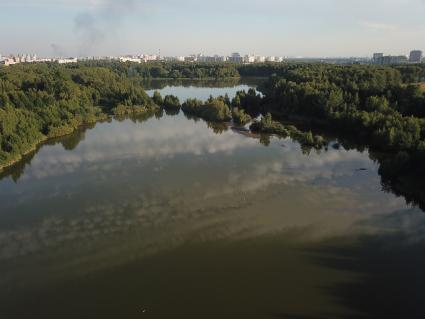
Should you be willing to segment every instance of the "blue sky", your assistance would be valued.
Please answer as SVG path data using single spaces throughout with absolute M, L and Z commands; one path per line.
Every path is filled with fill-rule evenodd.
M 197 0 L 0 0 L 0 53 L 5 54 L 22 52 L 37 53 L 41 55 L 111 55 L 133 53 L 156 53 L 160 48 L 163 55 L 183 55 L 192 53 L 217 54 L 228 54 L 234 51 L 267 55 L 290 56 L 365 56 L 381 51 L 390 54 L 407 54 L 410 49 L 425 49 L 425 0 L 213 0 L 207 1 Z

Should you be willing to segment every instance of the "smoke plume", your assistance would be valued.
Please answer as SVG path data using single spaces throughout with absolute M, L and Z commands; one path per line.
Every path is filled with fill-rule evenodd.
M 74 19 L 74 27 L 75 31 L 80 38 L 79 54 L 84 55 L 92 53 L 95 49 L 109 38 L 114 35 L 117 29 L 125 19 L 128 16 L 136 10 L 136 0 L 101 0 L 93 10 L 82 12 L 76 15 Z
M 63 57 L 65 54 L 65 50 L 59 45 L 55 43 L 51 43 L 53 44 L 50 44 L 51 50 L 53 54 L 54 57 Z

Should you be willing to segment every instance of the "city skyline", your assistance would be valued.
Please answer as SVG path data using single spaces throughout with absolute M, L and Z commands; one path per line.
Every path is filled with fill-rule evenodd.
M 422 35 L 425 30 L 425 23 L 422 18 L 425 13 L 425 0 L 395 0 L 387 1 L 377 0 L 372 3 L 362 0 L 356 2 L 331 0 L 314 1 L 310 0 L 245 0 L 201 2 L 189 0 L 182 3 L 172 0 L 126 0 L 122 1 L 106 0 L 73 1 L 67 0 L 3 0 L 0 6 L 0 18 L 5 32 L 0 33 L 0 53 L 4 55 L 21 52 L 33 52 L 45 56 L 60 56 L 115 55 L 143 52 L 157 54 L 160 48 L 163 56 L 183 56 L 198 52 L 208 55 L 227 55 L 233 51 L 274 56 L 301 57 L 369 57 L 374 52 L 385 52 L 389 55 L 408 54 L 409 50 L 425 48 L 425 42 Z
M 235 52 L 230 55 L 210 55 L 196 54 L 185 56 L 167 56 L 144 54 L 111 56 L 61 57 L 40 57 L 36 54 L 23 54 L 4 56 L 0 55 L 0 65 L 8 66 L 20 63 L 55 62 L 61 64 L 76 63 L 80 61 L 92 60 L 106 60 L 124 62 L 139 63 L 156 62 L 160 61 L 169 62 L 190 62 L 213 63 L 224 63 L 228 62 L 237 64 L 241 63 L 245 64 L 262 63 L 282 63 L 288 61 L 311 62 L 320 62 L 334 64 L 375 64 L 380 65 L 403 64 L 418 64 L 425 63 L 422 50 L 413 50 L 407 55 L 386 55 L 383 53 L 374 53 L 372 57 L 368 57 L 312 58 L 304 58 L 300 57 L 296 58 L 273 56 L 249 55 L 245 55 Z
M 64 55 L 60 55 L 42 56 L 35 52 L 26 52 L 12 53 L 4 55 L 0 51 L 0 61 L 3 59 L 21 58 L 24 62 L 47 61 L 52 61 L 62 59 L 115 59 L 123 62 L 132 61 L 132 59 L 138 59 L 144 62 L 159 60 L 170 60 L 194 62 L 222 62 L 241 61 L 250 63 L 259 62 L 282 62 L 286 60 L 315 60 L 313 59 L 332 60 L 344 59 L 347 60 L 372 61 L 382 58 L 403 58 L 406 62 L 423 63 L 423 50 L 413 49 L 406 53 L 396 55 L 388 54 L 384 52 L 374 53 L 367 56 L 316 56 L 278 56 L 255 54 L 249 54 L 237 52 L 222 55 L 216 54 L 212 54 L 194 53 L 186 55 L 161 55 L 161 50 L 156 54 L 146 53 L 132 53 L 113 55 L 82 55 L 78 56 Z

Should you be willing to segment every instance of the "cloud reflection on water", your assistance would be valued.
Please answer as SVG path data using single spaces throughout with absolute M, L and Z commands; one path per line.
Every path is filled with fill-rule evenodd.
M 11 188 L 9 198 L 20 198 L 16 205 L 25 204 L 37 213 L 32 222 L 17 224 L 0 231 L 0 260 L 14 260 L 18 258 L 35 258 L 49 261 L 52 273 L 63 274 L 64 269 L 70 272 L 88 272 L 125 263 L 132 259 L 190 242 L 214 240 L 250 238 L 278 232 L 296 234 L 298 239 L 313 240 L 359 230 L 360 221 L 369 219 L 372 215 L 390 212 L 405 207 L 403 201 L 380 191 L 376 166 L 365 153 L 335 149 L 303 155 L 299 145 L 290 141 L 273 139 L 270 147 L 264 148 L 257 140 L 229 131 L 217 135 L 203 122 L 193 122 L 180 117 L 163 117 L 160 123 L 153 118 L 141 125 L 130 121 L 103 123 L 87 133 L 84 141 L 70 152 L 57 145 L 43 148 L 24 173 L 22 180 Z M 59 203 L 57 214 L 43 212 L 51 209 L 53 200 Z M 361 175 L 355 170 L 359 168 L 369 169 Z M 37 188 L 43 181 L 45 188 Z
M 129 121 L 121 123 L 114 122 L 110 124 L 103 124 L 89 133 L 87 139 L 72 152 L 66 152 L 58 145 L 48 149 L 42 149 L 32 163 L 30 168 L 24 178 L 42 178 L 67 174 L 73 172 L 82 165 L 94 165 L 98 166 L 109 162 L 111 163 L 128 159 L 147 160 L 154 160 L 169 159 L 179 155 L 190 155 L 199 156 L 210 154 L 222 153 L 227 156 L 237 149 L 253 146 L 257 144 L 255 140 L 242 137 L 229 131 L 218 135 L 208 128 L 205 122 L 196 123 L 180 117 L 164 117 L 159 128 L 157 120 L 152 119 L 141 126 Z

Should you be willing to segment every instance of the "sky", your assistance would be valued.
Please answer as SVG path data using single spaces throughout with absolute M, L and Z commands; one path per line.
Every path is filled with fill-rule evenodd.
M 411 49 L 425 49 L 425 0 L 211 0 L 207 1 L 199 0 L 0 0 L 0 54 L 36 53 L 43 56 L 74 56 L 136 54 L 144 53 L 157 54 L 160 49 L 163 56 L 187 55 L 195 53 L 228 55 L 233 52 L 279 56 L 329 57 L 346 56 L 371 56 L 373 52 L 383 52 L 387 54 L 408 54 Z

